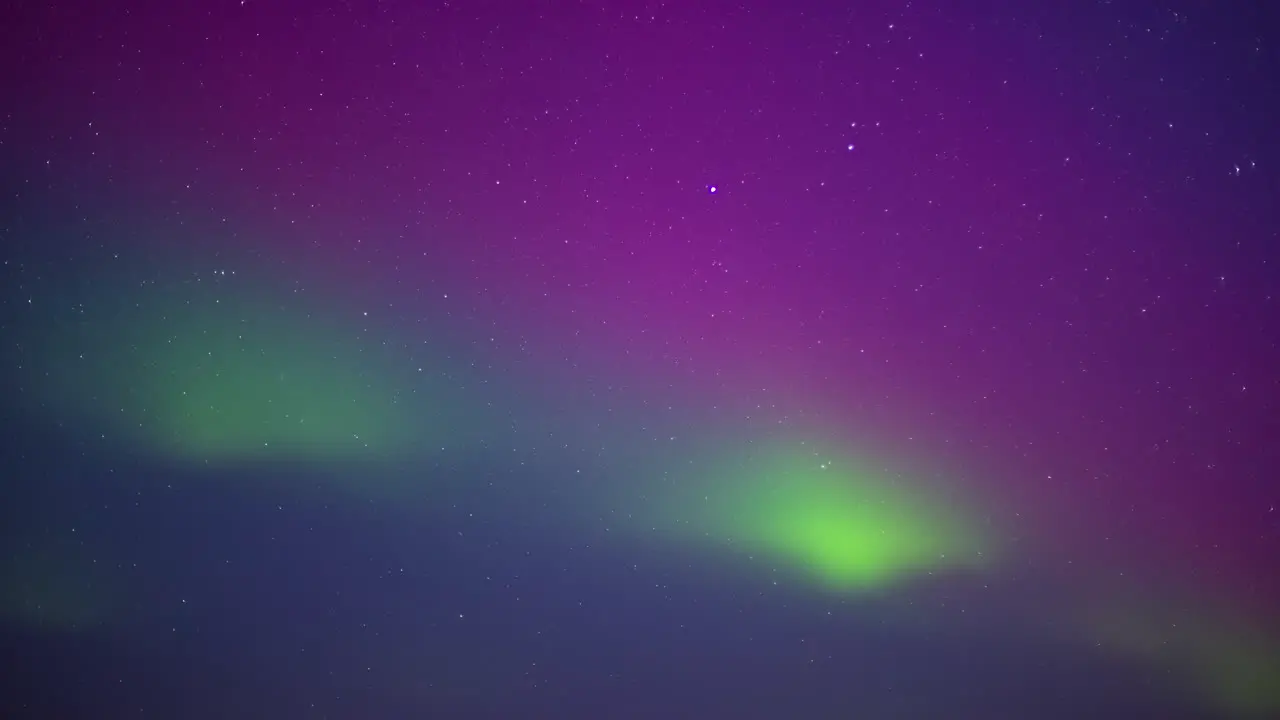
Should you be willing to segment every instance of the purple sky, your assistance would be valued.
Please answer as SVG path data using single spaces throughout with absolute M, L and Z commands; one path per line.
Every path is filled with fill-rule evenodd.
M 1202 602 L 1275 631 L 1267 612 L 1280 605 L 1280 321 L 1276 23 L 1264 5 L 1131 2 L 448 2 L 147 2 L 139 5 L 21 3 L 0 44 L 0 66 L 10 68 L 0 114 L 0 157 L 11 222 L 4 237 L 15 282 L 10 311 L 67 263 L 118 251 L 179 253 L 182 265 L 257 266 L 403 338 L 424 318 L 448 328 L 485 373 L 514 379 L 551 414 L 599 429 L 601 442 L 632 443 L 642 409 L 670 407 L 689 424 L 726 429 L 742 422 L 797 426 L 941 472 L 1001 520 L 1017 552 L 1004 576 L 1043 572 L 1064 590 L 1059 613 L 1107 602 L 1134 583 L 1174 606 Z M 43 211 L 68 234 L 66 252 L 28 232 Z M 73 229 L 90 221 L 114 230 L 90 237 Z

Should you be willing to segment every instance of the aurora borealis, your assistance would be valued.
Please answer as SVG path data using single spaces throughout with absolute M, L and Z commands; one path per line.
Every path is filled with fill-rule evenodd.
M 220 269 L 176 279 L 172 284 L 139 282 L 134 288 L 108 279 L 90 279 L 91 292 L 113 299 L 46 331 L 36 352 L 40 365 L 48 370 L 36 395 L 58 412 L 87 414 L 91 423 L 118 432 L 152 452 L 200 461 L 279 455 L 291 460 L 357 454 L 373 460 L 396 455 L 410 445 L 440 447 L 465 440 L 479 418 L 478 409 L 464 406 L 465 371 L 451 371 L 435 356 L 428 340 L 395 352 L 362 343 L 362 328 L 342 325 L 342 316 L 331 319 L 283 293 L 254 295 L 254 281 L 244 282 Z
M 811 717 L 1262 718 L 1280 715 L 1280 343 L 1277 297 L 1274 22 L 1153 4 L 877 3 L 304 3 L 21 4 L 0 51 L 14 75 L 0 126 L 6 463 L 0 628 L 24 670 L 6 685 L 5 717 Z
M 939 502 L 939 494 L 912 487 L 914 480 L 883 470 L 859 467 L 848 458 L 822 452 L 803 442 L 763 442 L 763 447 L 748 445 L 722 449 L 723 458 L 705 464 L 706 474 L 675 478 L 657 522 L 669 524 L 671 531 L 692 541 L 709 539 L 729 552 L 763 555 L 802 569 L 836 592 L 881 589 L 931 569 L 982 568 L 994 550 L 983 541 L 971 518 L 955 506 Z

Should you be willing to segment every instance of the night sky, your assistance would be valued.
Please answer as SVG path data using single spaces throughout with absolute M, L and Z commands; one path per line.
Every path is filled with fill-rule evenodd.
M 17 0 L 0 19 L 0 415 L 4 433 L 0 502 L 0 715 L 6 718 L 609 720 L 1280 718 L 1280 14 L 1264 2 L 927 1 L 231 0 L 109 2 Z

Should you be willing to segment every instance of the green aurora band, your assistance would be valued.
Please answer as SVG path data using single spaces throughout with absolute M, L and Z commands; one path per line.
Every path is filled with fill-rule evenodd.
M 436 451 L 475 441 L 486 423 L 477 410 L 486 404 L 466 394 L 465 373 L 449 367 L 420 341 L 413 347 L 387 345 L 384 333 L 371 332 L 352 317 L 345 324 L 320 319 L 338 314 L 306 306 L 299 297 L 275 297 L 245 289 L 243 280 L 226 276 L 202 277 L 165 284 L 143 283 L 122 291 L 118 284 L 98 279 L 81 309 L 44 327 L 37 352 L 39 409 L 57 422 L 72 421 L 107 439 L 171 460 L 202 464 L 246 462 L 263 459 L 300 461 L 385 460 L 406 454 Z
M 873 591 L 899 585 L 911 577 L 935 572 L 985 569 L 993 560 L 995 551 L 982 527 L 955 502 L 940 502 L 942 496 L 905 478 L 832 453 L 820 452 L 803 442 L 767 442 L 762 445 L 749 445 L 731 459 L 712 462 L 707 472 L 680 480 L 664 503 L 666 522 L 653 524 L 680 539 L 734 550 L 741 555 L 766 558 L 802 569 L 830 590 L 845 592 Z
M 46 324 L 31 329 L 30 362 L 37 370 L 26 409 L 130 451 L 197 467 L 276 461 L 308 467 L 340 468 L 328 475 L 361 498 L 420 491 L 422 473 L 364 472 L 377 463 L 496 444 L 495 429 L 509 427 L 517 409 L 497 403 L 499 391 L 467 374 L 467 366 L 422 338 L 406 341 L 401 317 L 380 326 L 350 308 L 319 302 L 303 293 L 263 291 L 281 283 L 246 278 L 243 272 L 151 281 L 99 273 L 80 284 L 82 302 L 49 311 Z M 985 515 L 968 509 L 978 500 L 952 496 L 959 486 L 883 469 L 839 443 L 815 443 L 787 437 L 717 442 L 712 434 L 687 429 L 720 452 L 691 458 L 667 457 L 604 488 L 596 506 L 583 491 L 576 513 L 585 525 L 603 505 L 626 509 L 641 536 L 678 544 L 682 551 L 702 549 L 797 570 L 830 592 L 862 594 L 897 589 L 930 575 L 990 571 L 1004 554 Z M 1272 628 L 1264 632 L 1238 622 L 1180 621 L 1159 616 L 1160 603 L 1149 598 L 1138 603 L 1111 602 L 1068 624 L 1080 636 L 1102 635 L 1114 650 L 1187 672 L 1225 708 L 1262 715 L 1280 710 L 1280 657 Z M 99 599 L 102 585 L 76 563 L 35 554 L 0 569 L 10 591 L 0 601 L 3 622 L 70 628 L 100 623 L 110 608 Z M 547 406 L 520 414 L 541 429 L 576 427 Z M 643 496 L 636 502 L 618 502 L 620 491 Z

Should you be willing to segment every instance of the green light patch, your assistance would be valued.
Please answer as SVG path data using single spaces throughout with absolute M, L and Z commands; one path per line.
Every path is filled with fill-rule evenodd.
M 974 522 L 956 504 L 888 471 L 875 472 L 849 459 L 814 451 L 804 444 L 779 444 L 751 451 L 737 461 L 724 462 L 681 488 L 675 527 L 680 535 L 701 539 L 803 569 L 828 588 L 841 591 L 865 591 L 885 588 L 934 571 L 983 568 L 990 560 L 991 550 Z

